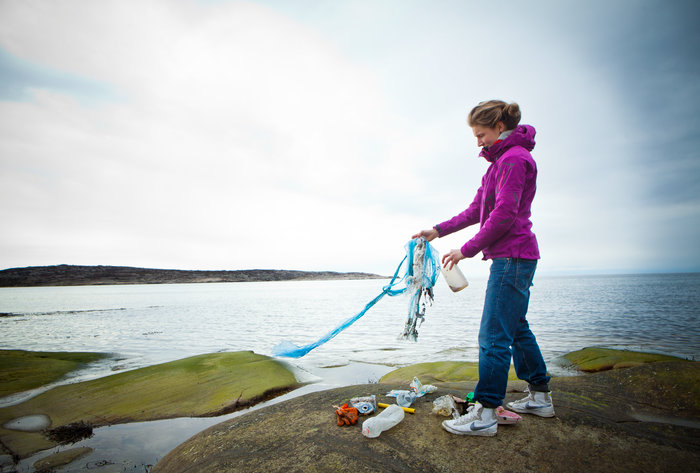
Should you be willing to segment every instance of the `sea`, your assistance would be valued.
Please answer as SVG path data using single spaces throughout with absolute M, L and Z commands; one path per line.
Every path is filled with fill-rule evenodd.
M 63 379 L 56 384 L 76 382 L 205 353 L 246 350 L 272 356 L 274 346 L 286 340 L 302 346 L 313 342 L 361 311 L 369 301 L 380 295 L 388 279 L 298 281 L 9 288 L 0 288 L 0 349 L 104 352 L 111 356 Z M 531 292 L 528 320 L 552 375 L 564 376 L 575 374 L 561 358 L 569 352 L 592 346 L 668 354 L 691 360 L 700 360 L 700 273 L 664 274 L 536 276 Z M 394 368 L 425 361 L 478 361 L 477 337 L 487 279 L 473 278 L 467 288 L 454 294 L 441 278 L 436 285 L 433 302 L 427 308 L 415 342 L 401 337 L 408 316 L 410 296 L 384 297 L 349 328 L 299 359 L 280 358 L 308 386 L 271 402 L 292 398 L 311 391 L 346 385 L 373 383 Z M 94 438 L 79 442 L 96 450 L 78 466 L 72 465 L 58 471 L 145 471 L 168 451 L 202 429 L 241 413 L 213 419 L 181 419 L 96 428 Z M 0 407 L 18 403 L 53 386 L 1 399 Z M 18 471 L 32 471 L 30 464 L 57 449 L 21 462 Z

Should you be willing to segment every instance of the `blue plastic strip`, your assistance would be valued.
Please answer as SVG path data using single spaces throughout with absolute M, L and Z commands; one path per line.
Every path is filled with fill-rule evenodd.
M 389 284 L 383 287 L 382 292 L 365 306 L 363 310 L 339 324 L 339 325 L 313 343 L 300 347 L 290 341 L 283 341 L 272 348 L 272 355 L 294 358 L 300 358 L 317 347 L 329 341 L 358 320 L 385 295 L 394 296 L 402 294 L 407 290 L 408 286 L 396 288 L 399 284 L 406 281 L 408 277 L 413 275 L 413 256 L 415 247 L 418 240 L 414 239 L 406 244 L 407 254 L 398 266 Z M 433 287 L 437 279 L 440 267 L 438 252 L 426 242 L 426 255 L 424 259 L 423 280 L 423 287 L 428 288 Z M 408 265 L 404 274 L 399 280 L 399 274 L 402 267 L 408 259 Z

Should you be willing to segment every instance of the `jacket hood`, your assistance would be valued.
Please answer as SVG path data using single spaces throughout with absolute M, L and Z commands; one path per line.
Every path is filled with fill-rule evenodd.
M 480 153 L 480 155 L 490 162 L 494 162 L 504 153 L 509 149 L 515 146 L 520 146 L 524 148 L 528 151 L 533 151 L 535 144 L 535 140 L 534 139 L 536 132 L 533 126 L 527 125 L 518 125 L 504 140 L 499 141 L 488 147 L 484 147 Z

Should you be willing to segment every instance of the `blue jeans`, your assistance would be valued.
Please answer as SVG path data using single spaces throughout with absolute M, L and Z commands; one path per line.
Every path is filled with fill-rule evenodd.
M 546 373 L 546 366 L 535 337 L 530 329 L 526 318 L 532 282 L 538 260 L 530 260 L 514 258 L 495 258 L 491 265 L 479 335 L 479 380 L 473 397 L 486 407 L 494 408 L 501 405 L 505 397 L 509 371 L 512 358 L 516 374 L 519 378 L 528 382 L 532 391 L 549 391 L 548 383 L 550 378 Z

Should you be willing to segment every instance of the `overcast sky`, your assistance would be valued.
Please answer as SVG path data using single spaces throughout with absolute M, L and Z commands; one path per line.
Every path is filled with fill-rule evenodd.
M 524 122 L 537 128 L 538 189 L 532 217 L 541 252 L 540 273 L 700 271 L 700 35 L 697 30 L 700 2 L 671 0 L 589 1 L 368 1 L 21 0 L 0 0 L 0 268 L 58 264 L 116 265 L 182 269 L 236 269 L 265 268 L 393 273 L 411 234 L 460 213 L 471 201 L 487 168 L 464 118 L 479 101 L 496 98 L 520 103 Z M 435 242 L 440 253 L 459 247 L 476 232 L 474 227 Z M 459 264 L 467 274 L 486 274 L 489 265 L 478 257 Z

